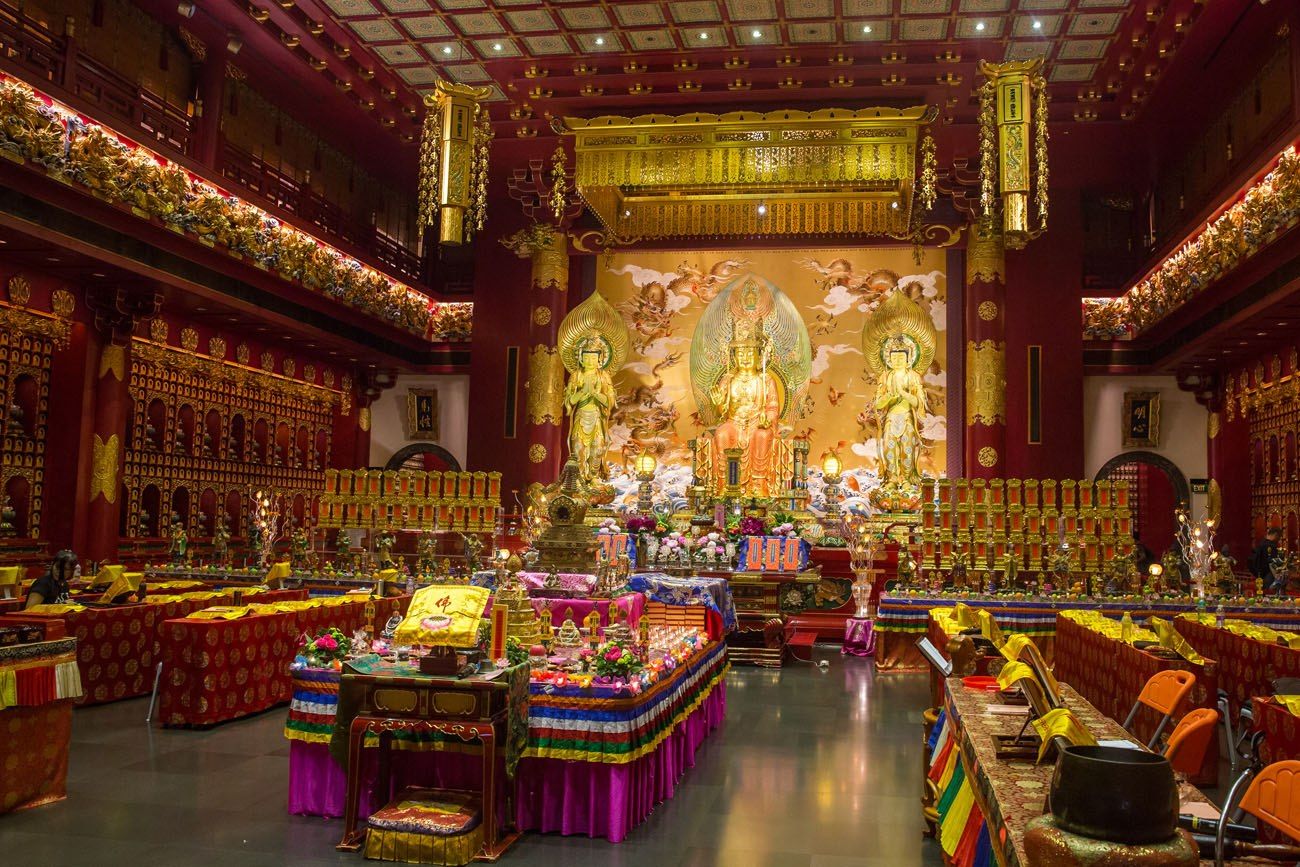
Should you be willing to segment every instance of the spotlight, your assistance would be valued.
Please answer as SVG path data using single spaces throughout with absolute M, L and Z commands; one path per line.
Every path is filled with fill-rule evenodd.
M 1041 20 L 1034 20 L 1032 23 L 1032 28 L 1037 31 L 1042 29 L 1042 24 Z
M 985 28 L 985 23 L 982 21 L 980 21 L 975 24 L 976 31 L 982 32 Z
M 230 54 L 235 55 L 239 53 L 244 45 L 242 39 L 238 34 L 230 33 L 226 44 L 226 49 Z
M 871 25 L 864 25 L 862 33 L 868 34 L 872 33 L 873 29 Z
M 756 29 L 752 31 L 752 38 L 761 38 L 762 34 L 761 30 Z
M 443 54 L 451 54 L 453 50 L 451 46 L 443 46 L 441 50 Z
M 764 203 L 760 203 L 757 207 L 757 213 L 760 217 L 766 215 L 767 211 L 767 207 Z
M 709 38 L 709 34 L 706 32 L 699 32 L 699 40 L 706 40 Z
M 196 4 L 193 2 L 179 2 L 177 6 L 177 12 L 182 16 L 186 18 L 192 18 L 196 9 Z
M 494 43 L 492 47 L 494 51 L 499 51 L 503 50 L 503 45 L 500 43 Z
M 605 43 L 604 37 L 596 37 L 595 44 L 602 47 Z

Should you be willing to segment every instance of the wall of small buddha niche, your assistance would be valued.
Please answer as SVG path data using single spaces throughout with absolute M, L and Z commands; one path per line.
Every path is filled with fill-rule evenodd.
M 358 440 L 367 436 L 360 428 L 354 375 L 348 367 L 259 339 L 258 332 L 194 322 L 164 309 L 161 316 L 139 324 L 132 339 L 127 386 L 131 404 L 123 440 L 124 469 L 117 483 L 116 502 L 123 556 L 139 550 L 141 541 L 166 535 L 172 513 L 180 517 L 193 541 L 208 540 L 219 516 L 237 538 L 244 535 L 248 495 L 252 490 L 273 488 L 289 495 L 289 510 L 299 520 L 309 515 L 323 487 L 324 469 L 357 467 Z M 51 550 L 83 544 L 92 485 L 92 450 L 98 370 L 105 361 L 83 290 L 46 273 L 0 266 L 0 494 L 0 563 L 40 563 Z
M 370 467 L 381 468 L 401 449 L 414 445 L 434 445 L 446 450 L 464 469 L 480 469 L 468 463 L 470 377 L 466 375 L 400 375 L 393 388 L 384 391 L 371 405 Z M 408 402 L 412 391 L 436 391 L 438 410 L 437 434 L 431 437 L 413 436 Z M 427 469 L 444 469 L 439 463 Z M 495 465 L 487 465 L 481 468 L 487 470 L 495 469 Z
M 1227 373 L 1222 402 L 1220 426 L 1229 436 L 1242 427 L 1237 464 L 1238 476 L 1249 480 L 1249 532 L 1252 540 L 1260 539 L 1267 527 L 1282 527 L 1284 544 L 1293 549 L 1300 545 L 1300 447 L 1300 356 L 1294 347 L 1273 353 Z

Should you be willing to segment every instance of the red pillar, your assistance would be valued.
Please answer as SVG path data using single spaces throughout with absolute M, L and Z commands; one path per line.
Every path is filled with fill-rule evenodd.
M 100 350 L 93 381 L 94 387 L 91 475 L 88 493 L 89 501 L 84 559 L 99 562 L 116 559 L 118 551 L 121 476 L 123 467 L 128 425 L 131 419 L 131 399 L 128 388 L 130 365 L 130 340 L 124 346 L 106 341 Z
M 1220 522 L 1216 541 L 1230 546 L 1232 556 L 1237 559 L 1239 568 L 1243 568 L 1253 543 L 1251 526 L 1250 443 L 1249 421 L 1238 409 L 1230 397 L 1211 407 L 1207 435 L 1207 462 L 1212 502 L 1217 497 L 1220 510 Z
M 1005 476 L 1006 458 L 1006 363 L 1005 314 L 1006 296 L 1004 240 L 997 220 L 984 219 L 972 224 L 967 247 L 964 308 L 966 337 L 965 376 L 966 429 L 964 439 L 964 476 L 971 478 L 996 478 Z
M 121 480 L 128 428 L 133 413 L 129 389 L 131 337 L 137 322 L 156 315 L 161 303 L 161 293 L 117 288 L 87 292 L 87 306 L 94 314 L 95 325 L 103 339 L 92 381 L 95 392 L 91 436 L 91 458 L 85 545 L 84 560 L 101 562 L 117 559 Z
M 210 169 L 216 169 L 220 152 L 220 123 L 224 108 L 226 78 L 224 50 L 213 52 L 199 64 L 197 79 L 197 93 L 199 108 L 195 123 L 191 157 Z
M 566 235 L 562 230 L 536 224 L 531 230 L 521 233 L 507 243 L 520 255 L 531 258 L 531 288 L 527 358 L 526 400 L 524 430 L 528 459 L 527 485 L 549 485 L 558 479 L 562 456 L 563 396 L 565 373 L 557 348 L 558 327 L 566 311 L 565 302 L 569 279 L 569 261 Z

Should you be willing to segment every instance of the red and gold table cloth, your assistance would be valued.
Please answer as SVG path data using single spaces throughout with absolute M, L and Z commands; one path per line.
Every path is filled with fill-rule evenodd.
M 27 613 L 36 616 L 56 617 L 65 620 L 68 635 L 77 639 L 79 664 L 84 694 L 78 705 L 95 705 L 148 694 L 152 688 L 154 667 L 159 659 L 161 627 L 166 619 L 184 616 L 210 606 L 229 604 L 233 598 L 229 590 L 213 596 L 208 592 L 161 594 L 152 602 L 97 608 L 74 606 L 51 606 L 47 613 L 39 609 Z M 306 599 L 306 592 L 302 590 L 265 591 L 247 598 L 251 601 L 272 602 Z
M 948 863 L 960 867 L 992 863 L 1004 867 L 1029 867 L 1023 840 L 1029 823 L 1043 814 L 1055 764 L 997 758 L 995 735 L 1015 736 L 1023 724 L 1024 716 L 988 713 L 988 707 L 1001 702 L 997 694 L 964 688 L 959 678 L 946 681 L 944 713 L 935 733 L 930 778 L 939 787 L 940 839 Z M 1070 686 L 1062 683 L 1063 703 L 1098 740 L 1131 739 L 1116 722 L 1112 721 L 1085 700 Z M 1180 803 L 1206 802 L 1203 792 L 1187 782 L 1179 785 Z M 1257 863 L 1250 861 L 1227 861 L 1231 864 Z
M 73 701 L 81 695 L 81 684 L 76 662 L 76 640 L 68 638 L 0 648 L 0 814 L 35 807 L 65 798 Z
M 170 619 L 163 626 L 162 654 L 164 670 L 159 697 L 160 718 L 165 726 L 207 726 L 256 713 L 290 700 L 291 686 L 289 667 L 299 648 L 299 638 L 304 634 L 314 635 L 334 626 L 349 635 L 368 622 L 364 611 L 369 600 L 348 600 L 295 611 L 248 615 L 231 620 Z M 372 600 L 376 608 L 370 627 L 376 634 L 392 614 L 403 612 L 411 597 Z
M 1218 661 L 1220 686 L 1227 692 L 1234 716 L 1238 713 L 1239 708 L 1249 703 L 1253 697 L 1272 695 L 1272 680 L 1284 677 L 1300 677 L 1300 650 L 1215 626 L 1212 616 L 1185 615 L 1174 621 L 1175 627 L 1199 653 Z
M 1193 673 L 1196 679 L 1189 701 L 1175 719 L 1194 709 L 1201 708 L 1215 709 L 1217 704 L 1218 668 L 1215 660 L 1206 657 L 1200 665 L 1182 658 L 1170 659 L 1142 650 L 1123 640 L 1109 636 L 1071 617 L 1057 614 L 1055 674 L 1058 680 L 1068 683 L 1084 698 L 1113 721 L 1123 722 L 1149 678 L 1160 671 L 1181 670 Z M 1217 786 L 1218 742 L 1216 738 L 1211 743 L 1200 773 L 1190 778 L 1196 785 Z M 1134 723 L 1134 734 L 1145 743 L 1150 741 L 1161 716 L 1143 706 Z M 1173 729 L 1172 722 L 1166 729 L 1166 734 Z

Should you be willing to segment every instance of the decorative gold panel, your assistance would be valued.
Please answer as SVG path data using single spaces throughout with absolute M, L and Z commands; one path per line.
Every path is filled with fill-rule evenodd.
M 966 395 L 967 423 L 990 425 L 1005 423 L 1006 382 L 1005 344 L 997 341 L 987 340 L 976 343 L 972 341 L 967 343 L 966 370 Z
M 373 700 L 377 709 L 385 711 L 392 711 L 408 713 L 415 711 L 418 705 L 418 694 L 415 690 L 395 689 L 377 689 L 373 694 Z
M 934 119 L 934 108 L 918 106 L 904 109 L 737 112 L 727 114 L 649 115 L 634 117 L 565 118 L 554 122 L 556 130 L 576 138 L 575 184 L 580 195 L 609 231 L 622 239 L 716 235 L 899 234 L 909 225 L 919 129 Z
M 433 709 L 436 714 L 444 716 L 469 716 L 474 714 L 477 708 L 477 698 L 474 693 L 460 692 L 435 692 L 432 697 Z
M 121 443 L 117 434 L 111 434 L 106 442 L 99 435 L 95 433 L 93 440 L 92 473 L 89 497 L 91 501 L 101 494 L 109 504 L 116 502 L 118 490 L 118 472 L 121 449 Z
M 564 369 L 557 350 L 539 344 L 533 348 L 529 356 L 529 371 L 526 383 L 526 410 L 529 421 L 534 424 L 560 424 L 563 415 Z

